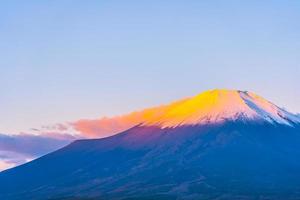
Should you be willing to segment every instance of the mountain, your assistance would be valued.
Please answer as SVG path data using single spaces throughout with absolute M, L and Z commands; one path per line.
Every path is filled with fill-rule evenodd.
M 79 140 L 61 149 L 21 166 L 0 173 L 0 199 L 9 200 L 72 200 L 133 199 L 137 200 L 162 199 L 250 199 L 300 199 L 300 118 L 253 93 L 233 90 L 214 90 L 205 92 L 194 97 L 144 111 L 141 123 L 125 131 L 113 136 L 101 139 Z

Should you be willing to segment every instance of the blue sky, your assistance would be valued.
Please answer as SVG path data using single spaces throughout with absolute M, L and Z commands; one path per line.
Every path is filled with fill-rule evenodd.
M 0 2 L 0 58 L 0 111 L 0 133 L 14 133 L 31 128 L 58 122 L 120 114 L 147 107 L 169 102 L 186 96 L 191 96 L 208 89 L 217 88 L 228 88 L 252 91 L 293 112 L 300 112 L 300 66 L 299 61 L 300 53 L 300 1 L 294 1 L 169 1 L 56 1 L 11 1 Z

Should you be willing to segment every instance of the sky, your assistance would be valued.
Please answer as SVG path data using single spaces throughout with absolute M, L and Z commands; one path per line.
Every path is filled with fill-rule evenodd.
M 283 1 L 195 1 L 164 1 L 160 0 L 144 1 L 73 1 L 60 0 L 44 1 L 20 1 L 11 0 L 0 2 L 0 111 L 0 132 L 7 135 L 30 131 L 33 128 L 82 119 L 93 119 L 105 116 L 112 116 L 166 103 L 189 96 L 195 95 L 208 89 L 223 88 L 253 91 L 278 105 L 296 113 L 300 113 L 300 60 L 300 2 L 288 0 Z

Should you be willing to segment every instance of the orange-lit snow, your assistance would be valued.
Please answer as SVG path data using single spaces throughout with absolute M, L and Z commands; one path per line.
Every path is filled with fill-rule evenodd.
M 126 115 L 109 118 L 104 118 L 96 120 L 81 120 L 73 123 L 75 129 L 87 137 L 102 137 L 112 135 L 125 130 L 139 124 L 146 125 L 152 125 L 159 126 L 163 128 L 180 126 L 185 125 L 190 125 L 212 123 L 218 123 L 227 120 L 234 120 L 238 119 L 247 120 L 262 120 L 274 123 L 274 122 L 291 125 L 291 121 L 299 123 L 300 122 L 300 118 L 278 107 L 270 102 L 255 94 L 250 92 L 245 92 L 234 90 L 221 90 L 217 89 L 204 92 L 196 96 L 177 101 L 167 105 L 164 105 L 131 113 Z

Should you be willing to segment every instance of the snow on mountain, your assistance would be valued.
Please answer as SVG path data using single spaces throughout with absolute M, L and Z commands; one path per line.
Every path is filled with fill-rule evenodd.
M 299 123 L 300 121 L 299 117 L 280 108 L 274 104 L 251 92 L 247 92 L 234 90 L 210 90 L 191 98 L 176 102 L 169 105 L 156 108 L 156 112 L 143 122 L 143 125 L 156 125 L 163 128 L 170 127 L 174 127 L 188 125 L 192 125 L 212 123 L 219 123 L 230 120 L 242 120 L 246 121 L 253 120 L 267 121 L 271 123 L 277 123 L 289 125 L 293 125 L 293 123 Z

